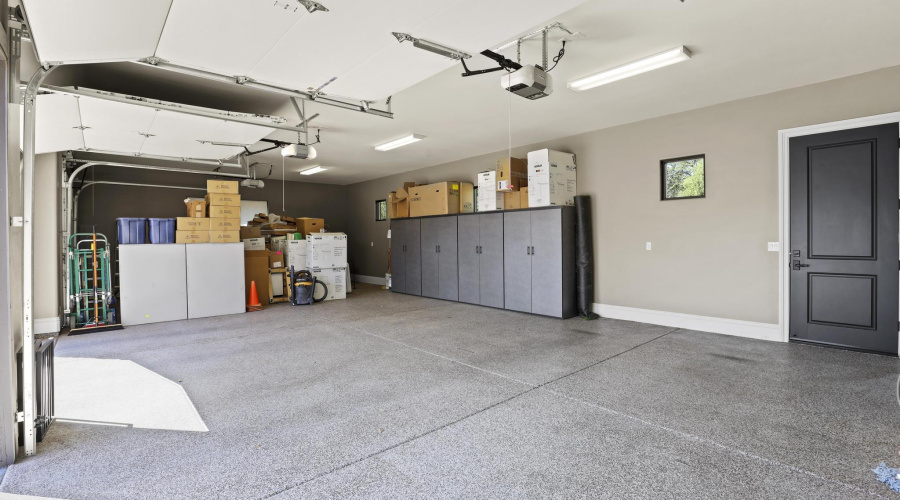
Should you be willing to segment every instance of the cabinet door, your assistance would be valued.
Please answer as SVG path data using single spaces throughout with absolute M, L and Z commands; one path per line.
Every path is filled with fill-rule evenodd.
M 480 261 L 478 252 L 479 240 L 479 219 L 483 216 L 475 215 L 458 216 L 458 238 L 457 243 L 458 263 L 459 301 L 474 304 L 480 304 Z
M 440 294 L 439 271 L 439 257 L 438 250 L 440 229 L 439 224 L 440 219 L 434 218 L 421 219 L 421 294 L 426 297 L 439 298 Z
M 531 239 L 531 212 L 526 210 L 521 212 L 504 212 L 504 228 L 503 232 L 504 244 L 504 279 L 505 287 L 504 300 L 506 309 L 532 313 L 532 265 L 530 251 Z
M 401 220 L 391 220 L 391 290 L 395 292 L 406 293 L 406 267 L 405 230 L 406 226 L 409 221 Z
M 406 280 L 406 293 L 416 295 L 421 295 L 422 289 L 421 238 L 421 228 L 419 218 L 406 221 L 404 240 L 405 238 Z
M 561 210 L 557 209 L 531 211 L 532 257 L 532 313 L 556 317 L 562 317 L 563 278 L 562 273 L 562 227 Z
M 439 233 L 438 246 L 439 268 L 439 299 L 458 301 L 458 261 L 457 247 L 458 232 L 457 223 L 458 217 L 454 216 L 435 218 L 438 223 Z
M 479 265 L 480 283 L 480 305 L 500 308 L 504 308 L 504 215 L 500 213 L 477 215 L 479 222 L 479 244 L 481 248 Z

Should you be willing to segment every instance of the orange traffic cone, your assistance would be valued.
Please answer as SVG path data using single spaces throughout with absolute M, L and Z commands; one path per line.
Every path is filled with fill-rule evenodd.
M 254 279 L 251 283 L 251 287 L 249 300 L 247 306 L 247 312 L 257 311 L 261 311 L 263 309 L 262 305 L 259 300 L 258 296 L 257 287 Z

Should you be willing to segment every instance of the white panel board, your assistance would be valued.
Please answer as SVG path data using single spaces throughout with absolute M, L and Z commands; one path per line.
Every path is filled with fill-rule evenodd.
M 209 70 L 230 75 L 247 75 L 255 65 L 297 21 L 304 17 L 328 17 L 330 13 L 318 12 L 311 15 L 295 0 L 248 0 L 225 2 L 217 0 L 174 1 L 157 50 L 157 56 L 171 62 Z M 296 65 L 296 51 L 293 57 L 280 62 L 286 66 Z
M 187 319 L 187 308 L 185 244 L 136 244 L 119 246 L 120 300 L 120 310 L 123 326 Z
M 257 213 L 264 213 L 268 214 L 268 207 L 266 201 L 261 201 L 243 200 L 242 198 L 240 211 L 241 217 L 241 225 L 246 226 L 248 221 L 252 220 Z
M 78 128 L 81 124 L 78 108 L 78 99 L 73 96 L 54 94 L 37 95 L 36 110 L 35 135 L 35 150 L 38 154 L 76 149 L 80 149 L 84 147 L 82 131 Z
M 24 0 L 31 31 L 42 62 L 58 62 L 73 63 L 133 60 L 153 55 L 172 0 Z
M 209 244 L 186 244 L 188 315 L 190 319 L 241 313 L 245 312 L 244 267 L 244 243 L 213 243 Z

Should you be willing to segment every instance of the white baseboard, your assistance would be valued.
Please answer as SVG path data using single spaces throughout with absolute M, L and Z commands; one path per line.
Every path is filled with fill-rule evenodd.
M 59 317 L 55 317 L 53 318 L 38 318 L 34 320 L 34 334 L 44 334 L 57 333 L 61 330 Z
M 381 286 L 385 285 L 385 277 L 378 277 L 362 275 L 353 275 L 352 278 L 353 281 L 361 283 L 373 284 Z
M 602 317 L 660 325 L 762 340 L 777 341 L 782 342 L 783 338 L 778 324 L 763 323 L 661 311 L 594 303 L 594 311 Z

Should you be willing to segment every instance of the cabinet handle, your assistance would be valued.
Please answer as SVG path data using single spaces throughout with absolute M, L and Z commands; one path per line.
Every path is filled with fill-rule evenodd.
M 530 246 L 526 246 L 526 251 L 527 255 L 531 255 L 531 248 Z
M 531 246 L 531 255 L 535 255 L 535 253 L 534 246 Z

